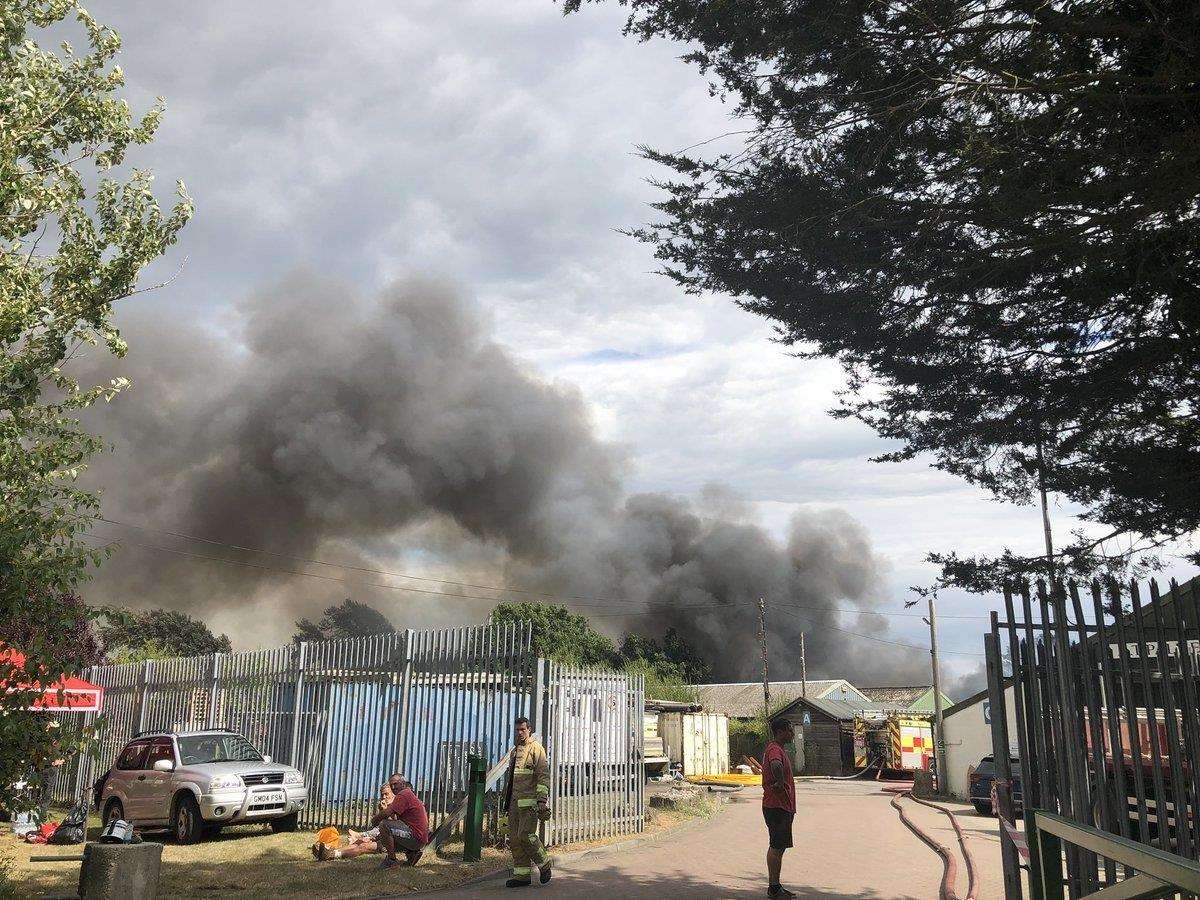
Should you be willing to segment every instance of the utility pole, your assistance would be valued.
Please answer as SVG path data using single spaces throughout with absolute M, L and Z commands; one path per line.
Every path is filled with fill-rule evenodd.
M 805 649 L 805 636 L 803 631 L 799 634 L 800 644 L 800 654 L 801 680 L 802 688 L 801 690 L 802 698 L 806 698 L 806 683 L 807 679 L 806 674 Z
M 764 718 L 769 721 L 770 715 L 770 695 L 768 669 L 768 657 L 765 612 L 765 600 L 761 596 L 758 601 L 759 609 L 759 629 L 758 636 L 761 648 L 763 679 L 764 709 Z
M 946 766 L 944 750 L 942 699 L 940 688 L 940 669 L 938 653 L 935 596 L 935 591 L 930 591 L 927 596 L 929 612 L 927 621 L 930 627 L 932 670 L 934 698 L 935 726 L 935 756 L 937 771 L 937 785 L 940 794 L 946 783 Z

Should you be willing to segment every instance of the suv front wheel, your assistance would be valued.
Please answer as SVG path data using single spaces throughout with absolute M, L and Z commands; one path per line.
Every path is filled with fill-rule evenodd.
M 173 835 L 177 843 L 184 844 L 190 844 L 198 842 L 204 836 L 204 824 L 198 803 L 190 793 L 185 793 L 176 801 L 171 822 Z

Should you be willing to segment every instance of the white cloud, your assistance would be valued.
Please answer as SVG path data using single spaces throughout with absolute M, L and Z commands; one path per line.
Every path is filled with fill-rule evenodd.
M 931 548 L 993 553 L 1006 543 L 1026 549 L 1038 546 L 1037 517 L 989 502 L 979 493 L 918 463 L 883 467 L 866 460 L 885 447 L 864 426 L 827 417 L 841 375 L 831 363 L 798 361 L 770 340 L 772 329 L 723 298 L 693 299 L 656 274 L 652 251 L 615 230 L 652 220 L 654 168 L 634 154 L 636 143 L 678 149 L 729 130 L 727 111 L 709 96 L 703 79 L 677 59 L 682 49 L 659 41 L 641 45 L 619 34 L 625 12 L 608 4 L 565 19 L 550 0 L 337 2 L 108 0 L 93 4 L 95 14 L 124 33 L 131 95 L 144 106 L 156 93 L 166 96 L 169 110 L 159 140 L 136 156 L 165 179 L 185 178 L 198 202 L 198 215 L 175 252 L 150 274 L 172 270 L 184 255 L 191 257 L 183 277 L 168 290 L 132 301 L 141 307 L 204 309 L 215 320 L 246 295 L 302 266 L 347 280 L 365 290 L 414 271 L 453 277 L 477 295 L 508 347 L 552 377 L 579 385 L 604 437 L 629 447 L 633 488 L 697 494 L 708 481 L 727 483 L 781 531 L 795 508 L 841 506 L 863 521 L 893 566 L 894 591 L 929 576 L 922 557 Z

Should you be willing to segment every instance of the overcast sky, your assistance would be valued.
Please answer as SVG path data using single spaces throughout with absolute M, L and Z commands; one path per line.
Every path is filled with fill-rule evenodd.
M 551 0 L 363 0 L 356 2 L 93 0 L 88 8 L 122 33 L 130 102 L 140 109 L 161 93 L 168 112 L 157 140 L 135 160 L 155 170 L 165 201 L 174 178 L 185 178 L 198 212 L 172 256 L 154 267 L 152 279 L 187 265 L 170 288 L 129 300 L 164 317 L 202 314 L 216 323 L 244 297 L 305 268 L 372 290 L 414 272 L 450 279 L 479 300 L 504 345 L 548 378 L 578 385 L 604 438 L 624 444 L 630 464 L 628 488 L 696 495 L 709 481 L 727 484 L 779 531 L 798 506 L 841 507 L 863 523 L 890 569 L 885 586 L 899 611 L 908 585 L 928 581 L 927 551 L 953 549 L 965 554 L 1037 549 L 1040 529 L 1034 511 L 1005 507 L 921 464 L 881 466 L 867 460 L 884 446 L 864 427 L 825 415 L 840 377 L 834 365 L 796 360 L 771 341 L 771 328 L 720 297 L 688 298 L 655 270 L 651 250 L 616 231 L 652 219 L 654 167 L 636 156 L 637 143 L 677 150 L 737 128 L 698 74 L 679 61 L 680 48 L 660 42 L 644 46 L 621 36 L 621 10 L 603 5 L 565 19 Z M 982 622 L 946 619 L 943 646 L 979 652 Z M 985 613 L 989 604 L 973 598 L 947 597 L 945 614 Z M 919 641 L 927 638 L 919 619 L 897 619 L 892 636 Z M 946 658 L 952 672 L 977 665 L 977 658 Z

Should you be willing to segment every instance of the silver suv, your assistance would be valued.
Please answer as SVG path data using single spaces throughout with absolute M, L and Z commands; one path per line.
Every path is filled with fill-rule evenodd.
M 141 732 L 124 748 L 100 789 L 97 804 L 105 824 L 114 819 L 126 819 L 145 829 L 169 827 L 179 843 L 192 843 L 228 824 L 268 821 L 275 832 L 294 831 L 307 796 L 303 774 L 295 768 L 271 762 L 238 733 L 221 729 L 184 732 Z

